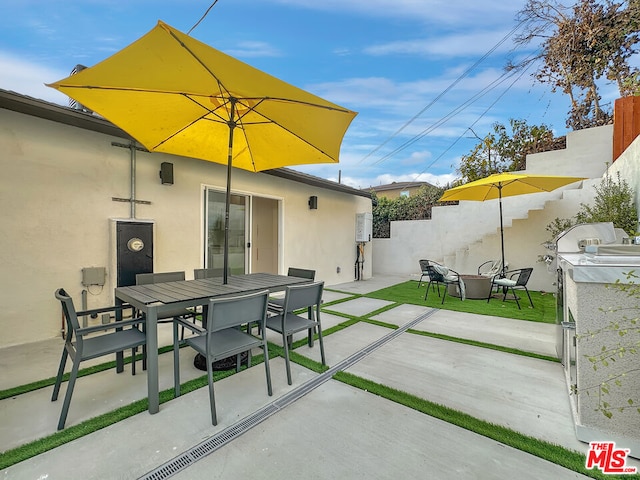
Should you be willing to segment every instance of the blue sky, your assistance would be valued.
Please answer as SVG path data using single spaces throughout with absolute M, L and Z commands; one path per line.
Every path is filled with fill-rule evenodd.
M 469 152 L 477 142 L 469 128 L 483 138 L 496 120 L 506 124 L 510 118 L 525 119 L 530 125 L 545 123 L 559 135 L 566 134 L 565 121 L 569 99 L 533 81 L 529 71 L 520 76 L 505 77 L 504 67 L 508 58 L 517 60 L 533 54 L 532 48 L 514 50 L 512 31 L 516 26 L 515 15 L 526 3 L 522 0 L 219 0 L 192 33 L 193 37 L 284 80 L 360 113 L 344 137 L 339 164 L 293 167 L 305 172 L 336 181 L 340 172 L 342 182 L 359 189 L 397 181 L 427 181 L 441 185 L 453 179 L 460 156 Z M 153 28 L 159 19 L 187 33 L 210 7 L 212 0 L 0 0 L 0 88 L 67 105 L 67 97 L 43 85 L 66 77 L 76 64 L 91 66 L 123 48 Z

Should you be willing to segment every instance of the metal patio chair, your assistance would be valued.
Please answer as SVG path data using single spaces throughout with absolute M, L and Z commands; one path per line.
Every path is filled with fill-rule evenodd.
M 213 278 L 222 278 L 224 273 L 224 268 L 203 268 L 201 269 L 194 269 L 194 279 L 198 280 L 202 279 Z
M 478 267 L 477 271 L 479 275 L 487 277 L 493 277 L 503 272 L 503 267 L 502 262 L 499 258 L 498 260 L 491 260 L 484 262 L 480 265 Z M 504 267 L 508 267 L 508 262 L 506 262 Z
M 239 296 L 209 300 L 207 312 L 207 328 L 203 329 L 189 323 L 179 316 L 174 319 L 174 389 L 176 398 L 180 395 L 180 385 L 179 346 L 181 342 L 178 338 L 178 327 L 188 328 L 198 335 L 186 338 L 183 342 L 205 357 L 210 398 L 211 417 L 213 425 L 217 425 L 213 375 L 213 362 L 237 355 L 236 369 L 239 373 L 241 366 L 241 353 L 248 352 L 247 365 L 251 366 L 251 350 L 255 348 L 262 348 L 264 355 L 264 361 L 268 395 L 272 397 L 272 386 L 269 365 L 269 358 L 265 324 L 267 312 L 268 296 L 268 289 L 260 292 Z M 240 327 L 256 322 L 260 327 L 258 336 L 252 335 Z
M 80 364 L 83 361 L 130 349 L 132 350 L 131 371 L 135 376 L 135 368 L 137 347 L 146 345 L 146 335 L 136 327 L 144 323 L 144 318 L 138 318 L 81 328 L 78 318 L 80 316 L 113 312 L 129 307 L 115 306 L 76 312 L 72 298 L 61 288 L 55 291 L 55 296 L 61 303 L 67 327 L 65 341 L 53 391 L 51 401 L 57 400 L 66 364 L 67 357 L 71 357 L 73 363 L 57 428 L 61 430 L 64 428 Z M 98 335 L 89 335 L 108 330 L 114 330 L 114 332 Z
M 287 287 L 285 295 L 282 313 L 268 318 L 266 324 L 267 328 L 281 334 L 285 353 L 285 360 L 288 384 L 292 385 L 289 351 L 293 334 L 307 330 L 308 344 L 311 348 L 314 344 L 313 335 L 316 328 L 319 340 L 322 364 L 326 365 L 320 317 L 320 310 L 324 281 L 312 283 Z M 298 315 L 294 312 L 305 308 L 308 313 L 308 318 Z
M 493 277 L 489 296 L 487 299 L 487 304 L 491 300 L 494 286 L 503 289 L 503 303 L 507 298 L 507 294 L 510 289 L 519 309 L 521 308 L 518 298 L 515 292 L 516 289 L 524 289 L 528 297 L 531 307 L 535 309 L 528 290 L 526 286 L 533 271 L 533 268 L 522 268 L 505 272 L 504 278 L 497 275 Z
M 444 287 L 444 293 L 442 296 L 441 304 L 445 304 L 444 303 L 449 285 L 456 285 L 460 291 L 460 299 L 464 300 L 465 297 L 464 292 L 464 284 L 458 272 L 438 264 L 425 266 L 429 280 L 425 294 L 424 300 L 427 300 L 428 296 L 429 288 L 432 284 L 437 286 L 438 295 L 440 295 L 440 291 L 439 287 L 441 283 Z
M 174 272 L 148 273 L 136 274 L 136 285 L 147 285 L 179 281 L 185 281 L 185 271 L 176 271 Z M 190 317 L 195 325 L 197 320 L 196 317 L 197 313 L 196 311 L 184 308 L 176 308 L 163 313 L 157 320 L 157 324 L 169 323 L 173 322 L 174 318 L 180 317 L 185 319 Z M 183 327 L 181 338 L 184 338 L 184 329 Z
M 308 278 L 310 280 L 314 282 L 316 273 L 315 270 L 305 269 L 293 267 L 288 268 L 287 276 L 292 276 L 304 278 Z M 271 297 L 269 300 L 269 304 L 268 309 L 270 313 L 278 314 L 282 313 L 284 302 L 284 297 Z

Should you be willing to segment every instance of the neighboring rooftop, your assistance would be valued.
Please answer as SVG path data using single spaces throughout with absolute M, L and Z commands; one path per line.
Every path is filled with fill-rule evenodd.
M 364 189 L 370 192 L 372 191 L 381 196 L 389 198 L 396 198 L 402 196 L 410 196 L 421 188 L 424 187 L 433 187 L 433 185 L 427 182 L 422 182 L 417 181 L 413 182 L 393 182 L 389 184 L 374 186 Z

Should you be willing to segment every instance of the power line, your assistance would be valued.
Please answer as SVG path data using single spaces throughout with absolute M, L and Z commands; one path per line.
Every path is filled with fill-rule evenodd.
M 472 104 L 477 100 L 482 97 L 507 80 L 515 75 L 515 71 L 506 72 L 468 99 L 446 115 L 425 129 L 421 132 L 405 142 L 372 164 L 373 165 L 379 164 L 412 145 L 423 138 L 427 135 L 443 125 L 449 120 Z
M 384 142 L 374 149 L 357 163 L 361 163 L 378 151 L 417 119 L 448 92 L 467 76 L 489 56 L 511 36 L 516 32 L 525 21 L 521 21 L 487 52 L 457 78 L 446 88 L 430 102 L 389 137 Z
M 193 30 L 201 23 L 208 14 L 213 7 L 218 1 L 219 0 L 214 0 L 214 1 L 208 8 L 202 16 L 187 33 L 187 35 L 190 35 Z
M 437 157 L 420 172 L 415 175 L 415 181 L 445 155 L 449 151 L 464 137 L 465 133 L 479 122 L 513 86 L 516 82 L 520 80 L 529 67 L 528 66 L 520 70 L 520 73 L 494 101 L 488 106 L 468 128 L 460 135 Z M 464 106 L 471 103 L 485 94 L 487 90 L 492 90 L 515 74 L 511 75 L 505 74 L 497 80 L 493 82 L 494 86 L 489 89 L 487 87 L 467 101 L 462 105 Z M 422 132 L 411 144 L 423 137 L 438 126 L 444 123 L 450 118 L 456 114 L 462 107 L 459 107 L 451 112 L 435 126 Z M 406 145 L 403 149 L 410 145 Z

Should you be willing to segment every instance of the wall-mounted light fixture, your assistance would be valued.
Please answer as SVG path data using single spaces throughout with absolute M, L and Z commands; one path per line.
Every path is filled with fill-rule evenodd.
M 173 164 L 168 162 L 161 162 L 161 169 L 159 173 L 162 184 L 171 185 L 174 183 L 173 168 Z
M 310 196 L 309 199 L 308 203 L 309 205 L 309 209 L 317 209 L 317 196 Z

